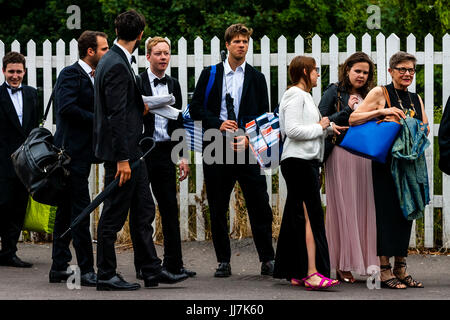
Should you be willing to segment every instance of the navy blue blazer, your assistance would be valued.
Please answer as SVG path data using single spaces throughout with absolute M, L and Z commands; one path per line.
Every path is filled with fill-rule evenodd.
M 203 120 L 203 128 L 206 130 L 212 128 L 219 129 L 223 121 L 219 119 L 221 109 L 223 78 L 224 68 L 222 62 L 216 65 L 216 73 L 214 82 L 207 101 L 206 111 L 203 104 L 206 88 L 209 78 L 211 67 L 208 67 L 203 70 L 198 80 L 190 106 L 190 113 L 193 120 Z M 238 127 L 244 129 L 246 123 L 269 111 L 268 89 L 264 75 L 253 67 L 247 63 L 245 69 L 243 88 L 237 119 Z
M 175 98 L 175 104 L 171 106 L 180 110 L 182 109 L 182 98 L 180 85 L 177 79 L 173 78 L 168 75 L 165 75 L 167 79 L 168 92 L 173 94 Z M 138 85 L 140 89 L 142 94 L 146 96 L 153 96 L 152 84 L 150 82 L 147 68 L 144 72 L 139 75 L 138 81 Z M 145 131 L 143 136 L 148 137 L 153 137 L 154 131 L 155 122 L 155 118 L 154 114 L 150 112 L 144 118 L 144 125 Z M 168 134 L 170 137 L 175 129 L 183 128 L 183 120 L 181 112 L 178 120 L 168 120 Z M 176 143 L 174 141 L 174 146 Z
M 80 162 L 85 163 L 93 163 L 98 162 L 94 156 L 92 139 L 93 135 L 94 103 L 94 87 L 89 76 L 77 62 L 63 69 L 58 78 L 55 88 L 55 97 L 54 104 L 56 112 L 56 131 L 54 137 L 55 144 L 59 147 L 63 146 L 72 159 L 72 165 Z
M 94 150 L 96 157 L 106 161 L 116 162 L 123 160 L 128 160 L 132 161 L 141 157 L 142 153 L 139 143 L 143 128 L 143 120 L 144 104 L 136 81 L 136 77 L 124 52 L 118 47 L 115 44 L 101 59 L 96 69 L 95 78 L 94 142 Z

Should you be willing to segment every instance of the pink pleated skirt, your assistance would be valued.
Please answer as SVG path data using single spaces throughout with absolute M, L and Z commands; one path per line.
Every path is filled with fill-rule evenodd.
M 338 269 L 344 271 L 352 271 L 362 275 L 372 274 L 373 266 L 379 266 L 379 258 L 377 257 L 376 218 L 372 177 L 371 160 L 354 155 L 339 146 L 335 146 L 325 165 L 326 207 L 326 234 L 329 248 L 331 269 Z

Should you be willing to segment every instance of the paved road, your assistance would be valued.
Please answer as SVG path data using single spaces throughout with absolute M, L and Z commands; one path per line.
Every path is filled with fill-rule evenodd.
M 365 277 L 357 277 L 360 281 L 353 285 L 343 284 L 332 290 L 320 292 L 308 292 L 303 288 L 290 286 L 289 282 L 258 275 L 260 266 L 252 240 L 232 241 L 232 278 L 220 279 L 212 277 L 216 267 L 214 252 L 211 241 L 183 243 L 184 260 L 187 267 L 198 272 L 198 276 L 175 285 L 162 285 L 153 289 L 142 289 L 131 292 L 98 292 L 93 288 L 82 287 L 78 290 L 69 290 L 65 284 L 48 284 L 48 273 L 51 262 L 51 245 L 19 244 L 18 254 L 23 260 L 35 263 L 32 269 L 19 269 L 0 266 L 0 299 L 15 300 L 41 299 L 46 300 L 153 300 L 329 300 L 353 300 L 357 299 L 368 300 L 450 300 L 450 256 L 411 255 L 408 259 L 408 271 L 424 283 L 425 289 L 390 290 L 386 289 L 376 290 L 369 290 L 366 285 Z M 136 281 L 133 265 L 133 251 L 117 249 L 118 271 L 129 281 Z M 157 246 L 158 254 L 162 257 L 162 247 Z

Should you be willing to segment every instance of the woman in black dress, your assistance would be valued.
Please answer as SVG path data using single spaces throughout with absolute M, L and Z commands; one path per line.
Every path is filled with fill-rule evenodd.
M 377 253 L 380 257 L 381 277 L 381 283 L 383 287 L 395 289 L 404 289 L 408 287 L 423 288 L 423 284 L 413 279 L 406 271 L 406 260 L 411 233 L 412 223 L 403 217 L 390 168 L 391 164 L 391 157 L 389 156 L 385 164 L 372 162 L 373 182 L 377 224 Z M 371 119 L 383 117 L 387 120 L 404 118 L 408 115 L 428 123 L 422 100 L 418 94 L 410 93 L 407 89 L 414 79 L 416 59 L 413 55 L 403 52 L 398 52 L 391 57 L 388 70 L 392 78 L 392 83 L 386 86 L 392 108 L 388 108 L 385 96 L 381 87 L 377 87 L 371 90 L 364 101 L 355 112 L 351 114 L 349 121 L 350 125 L 360 125 Z M 392 273 L 389 260 L 391 256 L 395 256 L 395 265 Z

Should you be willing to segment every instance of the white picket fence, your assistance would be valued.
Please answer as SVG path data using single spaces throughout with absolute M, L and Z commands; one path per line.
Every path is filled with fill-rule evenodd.
M 329 52 L 322 52 L 323 40 L 316 34 L 311 40 L 311 52 L 305 52 L 305 39 L 299 35 L 295 40 L 293 53 L 287 53 L 287 40 L 283 35 L 277 39 L 277 52 L 270 52 L 270 39 L 265 35 L 260 41 L 261 53 L 255 53 L 253 41 L 251 38 L 246 62 L 259 68 L 266 78 L 270 97 L 271 67 L 277 67 L 277 92 L 279 101 L 287 86 L 287 67 L 294 56 L 305 55 L 314 57 L 319 67 L 329 66 L 329 82 L 336 82 L 338 78 L 338 66 L 343 63 L 348 56 L 358 50 L 365 52 L 372 58 L 377 67 L 377 85 L 388 84 L 391 79 L 387 70 L 389 58 L 400 49 L 401 39 L 393 33 L 387 38 L 380 32 L 374 42 L 370 35 L 365 34 L 358 45 L 355 37 L 351 34 L 346 38 L 347 52 L 339 52 L 339 39 L 334 35 L 328 39 Z M 406 38 L 406 51 L 415 55 L 419 66 L 424 65 L 425 81 L 425 91 L 419 93 L 424 98 L 425 110 L 429 120 L 431 129 L 430 140 L 438 134 L 439 124 L 434 123 L 434 105 L 444 105 L 450 95 L 450 37 L 447 33 L 443 38 L 435 41 L 442 41 L 442 52 L 436 52 L 434 48 L 435 38 L 429 34 L 425 37 L 423 52 L 416 49 L 416 37 L 411 34 Z M 43 56 L 36 56 L 36 43 L 31 39 L 26 45 L 26 50 L 22 50 L 21 45 L 18 41 L 11 42 L 10 50 L 26 53 L 27 65 L 26 84 L 35 87 L 43 87 L 43 104 L 45 105 L 50 97 L 52 88 L 54 71 L 58 74 L 66 66 L 78 60 L 77 40 L 70 41 L 68 55 L 65 42 L 59 39 L 56 44 L 56 55 L 52 43 L 47 40 L 42 44 Z M 176 43 L 177 54 L 172 56 L 168 73 L 173 69 L 178 69 L 177 77 L 181 86 L 184 109 L 187 105 L 188 97 L 188 68 L 195 68 L 195 82 L 197 82 L 203 67 L 220 62 L 220 40 L 216 36 L 210 42 L 211 53 L 204 53 L 204 41 L 198 37 L 194 40 L 194 54 L 188 54 L 188 42 L 182 37 Z M 426 209 L 424 221 L 424 247 L 429 248 L 435 247 L 434 230 L 434 208 L 443 208 L 442 224 L 443 247 L 450 248 L 450 177 L 444 174 L 442 178 L 443 184 L 442 195 L 435 195 L 433 170 L 434 156 L 433 142 L 426 152 L 430 187 L 431 202 Z M 205 240 L 205 226 L 202 209 L 203 174 L 201 162 L 201 154 L 195 153 L 196 168 L 195 173 L 196 189 L 195 193 L 188 193 L 188 178 L 181 183 L 179 196 L 181 235 L 183 240 L 188 239 L 189 230 L 188 226 L 189 206 L 196 206 L 196 221 L 195 240 Z M 273 206 L 282 212 L 286 197 L 286 187 L 284 181 L 280 173 L 278 193 L 272 193 L 272 179 L 270 171 L 266 176 L 268 192 Z M 92 167 L 90 182 L 91 197 L 95 197 L 103 188 L 104 168 L 100 165 Z M 442 100 L 434 101 L 434 91 L 435 79 L 434 66 L 442 66 L 443 88 Z M 136 73 L 149 65 L 144 55 L 139 55 L 137 49 L 134 54 L 138 62 L 132 66 Z M 230 204 L 230 230 L 233 230 L 235 217 L 235 200 L 234 192 Z M 322 91 L 320 81 L 312 93 L 315 102 L 319 103 Z M 55 131 L 51 111 L 45 126 Z M 43 83 L 37 83 L 37 69 L 43 69 Z M 4 43 L 0 40 L 0 60 L 7 51 Z M 416 247 L 416 233 L 414 227 L 410 243 L 411 247 Z M 409 89 L 415 93 L 416 86 L 415 79 Z M 4 78 L 2 73 L 0 79 L 2 83 Z M 326 201 L 325 195 L 321 198 Z

